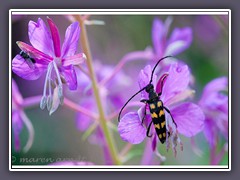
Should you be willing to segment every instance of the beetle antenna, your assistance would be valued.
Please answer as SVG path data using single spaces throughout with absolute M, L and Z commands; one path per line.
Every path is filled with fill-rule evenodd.
M 123 110 L 128 103 L 138 94 L 142 91 L 145 90 L 146 86 L 140 90 L 131 97 L 124 105 L 121 109 L 119 113 L 118 119 L 118 123 L 120 121 L 120 117 Z
M 159 63 L 163 60 L 170 57 L 174 57 L 172 56 L 166 56 L 162 58 L 158 60 L 158 61 L 154 67 L 152 71 L 151 78 L 149 84 L 153 83 L 152 82 L 154 72 Z

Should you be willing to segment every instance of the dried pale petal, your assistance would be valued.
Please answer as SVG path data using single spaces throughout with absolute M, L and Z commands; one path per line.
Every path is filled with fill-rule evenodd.
M 77 22 L 72 23 L 68 28 L 67 28 L 64 41 L 62 48 L 62 56 L 60 57 L 64 58 L 69 56 L 73 56 L 76 52 L 78 44 L 78 42 L 80 34 L 80 30 L 79 23 Z
M 189 137 L 193 136 L 202 131 L 204 127 L 204 123 L 205 117 L 201 108 L 197 105 L 193 103 L 188 103 L 183 103 L 177 106 L 176 106 L 172 109 L 171 110 L 172 115 L 176 124 L 177 124 L 177 128 L 178 132 L 188 137 Z
M 134 112 L 130 112 L 130 113 L 125 114 L 118 124 L 118 131 L 120 135 L 123 140 L 128 142 L 132 144 L 138 144 L 142 142 L 146 136 L 146 131 L 145 127 L 141 124 L 141 120 L 139 118 L 138 114 Z
M 29 39 L 34 48 L 38 49 L 40 51 L 45 53 L 46 54 L 53 56 L 54 54 L 53 43 L 52 38 L 47 28 L 45 22 L 40 18 L 39 17 L 37 22 L 31 21 L 29 21 L 28 28 L 28 33 Z

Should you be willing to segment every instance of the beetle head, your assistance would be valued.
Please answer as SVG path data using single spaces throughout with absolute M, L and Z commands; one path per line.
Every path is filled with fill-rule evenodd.
M 152 84 L 148 84 L 146 87 L 146 89 L 145 89 L 148 94 L 150 92 L 153 91 L 154 87 Z

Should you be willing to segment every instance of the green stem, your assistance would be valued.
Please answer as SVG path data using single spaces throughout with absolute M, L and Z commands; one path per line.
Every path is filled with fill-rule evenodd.
M 84 19 L 83 21 L 79 15 L 77 18 L 78 22 L 79 21 L 81 29 L 81 43 L 83 50 L 83 51 L 86 55 L 87 59 L 87 61 L 86 61 L 89 72 L 90 77 L 92 81 L 92 85 L 95 98 L 97 106 L 99 113 L 99 121 L 104 134 L 105 139 L 106 137 L 107 146 L 109 150 L 111 157 L 113 161 L 116 165 L 120 165 L 121 163 L 118 157 L 117 151 L 113 140 L 109 130 L 107 126 L 107 124 L 103 108 L 100 96 L 98 89 L 99 86 L 98 85 L 92 63 L 92 58 L 88 41 L 88 39 L 85 25 L 84 24 Z

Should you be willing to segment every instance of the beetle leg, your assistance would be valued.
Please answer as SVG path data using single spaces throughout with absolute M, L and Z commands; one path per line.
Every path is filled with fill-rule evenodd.
M 152 126 L 152 120 L 148 127 L 146 135 L 148 136 L 146 137 L 152 137 L 152 135 L 149 135 L 151 124 Z
M 139 101 L 146 104 L 148 101 L 148 99 L 143 99 L 141 100 Z
M 141 122 L 142 122 L 143 125 L 143 122 L 146 116 L 146 110 L 147 104 L 145 102 L 145 106 L 144 115 Z
M 170 115 L 172 119 L 174 124 L 175 124 L 175 125 L 177 129 L 177 125 L 173 118 L 173 117 L 169 109 L 163 106 L 163 107 Z

